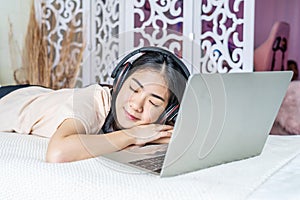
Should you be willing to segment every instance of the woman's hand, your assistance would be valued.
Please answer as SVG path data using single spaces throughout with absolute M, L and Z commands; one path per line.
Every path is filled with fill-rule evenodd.
M 167 150 L 168 145 L 164 144 L 148 144 L 150 145 L 140 146 L 136 145 L 125 148 L 126 151 L 130 153 L 137 154 L 151 155 L 156 154 L 156 155 L 165 154 L 165 153 Z
M 138 126 L 128 129 L 123 130 L 124 133 L 130 137 L 132 137 L 134 142 L 134 145 L 144 145 L 147 143 L 161 142 L 164 143 L 168 142 L 169 139 L 173 130 L 173 126 L 167 125 L 154 124 L 151 124 L 147 125 L 142 125 Z

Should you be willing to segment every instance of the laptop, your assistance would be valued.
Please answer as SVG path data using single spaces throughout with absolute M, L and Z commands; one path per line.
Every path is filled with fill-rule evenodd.
M 181 174 L 251 157 L 259 155 L 262 151 L 289 84 L 292 76 L 292 72 L 288 71 L 281 72 L 264 72 L 200 74 L 194 74 L 189 77 L 172 135 L 169 144 L 153 145 L 148 145 L 139 148 L 127 149 L 104 155 L 105 158 L 130 166 L 137 170 L 158 175 L 161 177 L 167 177 Z

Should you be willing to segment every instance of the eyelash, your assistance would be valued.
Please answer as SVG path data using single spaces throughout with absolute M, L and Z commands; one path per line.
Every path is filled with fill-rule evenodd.
M 131 87 L 133 86 L 128 86 L 130 87 L 130 91 L 131 90 L 135 93 L 139 92 L 138 91 L 136 88 L 136 90 Z
M 160 106 L 155 104 L 150 100 L 149 101 L 154 107 L 158 107 Z

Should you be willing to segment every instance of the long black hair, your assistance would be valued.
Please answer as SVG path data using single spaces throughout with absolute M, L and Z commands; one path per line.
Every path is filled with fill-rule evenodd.
M 171 57 L 159 52 L 148 52 L 143 54 L 134 61 L 130 70 L 126 75 L 125 80 L 131 75 L 137 71 L 144 70 L 152 70 L 161 74 L 164 78 L 167 84 L 168 89 L 170 94 L 168 103 L 167 107 L 170 105 L 181 102 L 187 79 L 181 74 L 175 61 Z M 102 128 L 102 133 L 106 133 L 118 130 L 121 128 L 117 126 L 116 119 L 116 109 L 115 104 L 117 96 L 119 91 L 112 91 L 112 98 L 111 109 Z

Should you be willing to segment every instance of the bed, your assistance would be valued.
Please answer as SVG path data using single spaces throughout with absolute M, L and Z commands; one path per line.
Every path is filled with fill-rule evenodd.
M 35 136 L 12 133 L 0 132 L 0 180 L 1 184 L 0 199 L 122 199 L 126 200 L 141 199 L 194 199 L 212 199 L 216 200 L 235 199 L 274 199 L 300 199 L 300 136 L 278 136 L 270 135 L 261 155 L 256 157 L 229 163 L 169 178 L 160 178 L 154 175 L 136 172 L 128 167 L 123 166 L 101 157 L 68 163 L 57 164 L 44 162 L 45 153 L 49 139 Z

